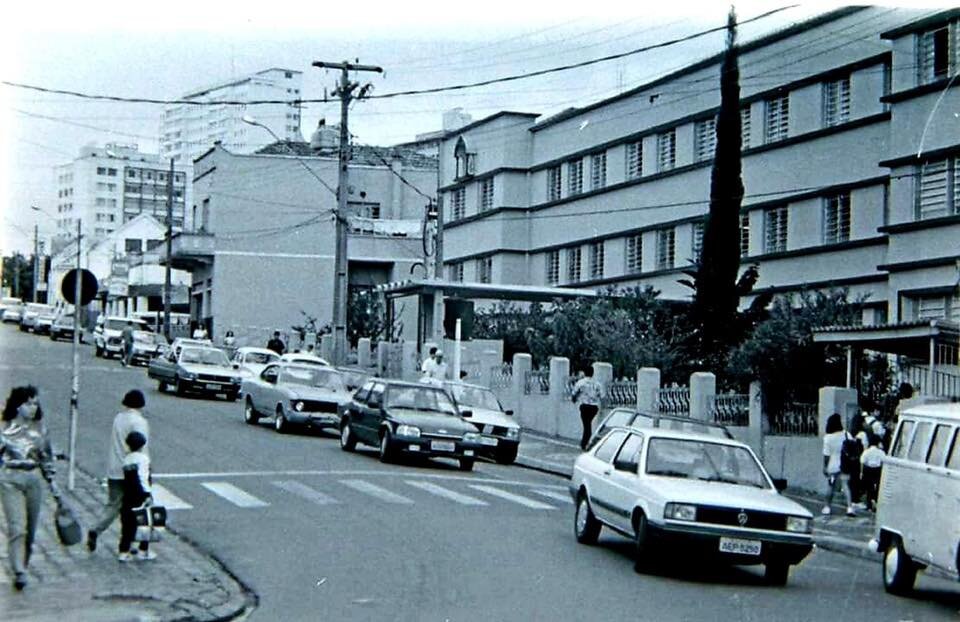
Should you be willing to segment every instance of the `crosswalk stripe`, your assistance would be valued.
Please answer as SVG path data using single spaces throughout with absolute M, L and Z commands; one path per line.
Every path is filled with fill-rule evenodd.
M 238 506 L 247 508 L 256 507 L 265 507 L 270 504 L 263 501 L 229 483 L 223 482 L 202 482 L 202 486 L 233 504 Z
M 338 504 L 337 500 L 302 483 L 297 481 L 272 481 L 272 485 L 312 502 L 321 505 Z
M 479 506 L 484 506 L 488 505 L 485 501 L 447 489 L 429 482 L 406 480 L 407 484 L 426 491 L 430 493 L 456 502 L 464 505 Z
M 565 494 L 556 491 L 537 489 L 533 489 L 532 492 L 551 499 L 570 504 L 574 504 L 569 494 Z
M 557 509 L 550 505 L 519 495 L 512 493 L 490 486 L 470 484 L 470 487 L 518 504 L 527 507 L 534 509 L 552 510 Z
M 379 499 L 390 503 L 407 504 L 413 504 L 412 500 L 392 492 L 363 480 L 346 479 L 348 480 L 338 480 L 343 484 L 353 489 L 375 497 Z
M 153 484 L 151 494 L 156 505 L 164 506 L 167 510 L 181 510 L 192 509 L 193 506 L 175 495 L 162 485 L 158 484 Z

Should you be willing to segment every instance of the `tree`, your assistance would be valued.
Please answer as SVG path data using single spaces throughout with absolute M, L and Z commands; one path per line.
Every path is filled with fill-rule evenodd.
M 11 256 L 3 257 L 3 266 L 2 285 L 9 291 L 11 296 L 15 296 L 25 300 L 33 300 L 33 261 L 18 252 Z
M 375 290 L 369 289 L 351 288 L 348 296 L 347 307 L 347 338 L 352 347 L 356 347 L 360 338 L 368 337 L 375 342 L 380 338 L 386 329 L 383 304 L 380 296 Z

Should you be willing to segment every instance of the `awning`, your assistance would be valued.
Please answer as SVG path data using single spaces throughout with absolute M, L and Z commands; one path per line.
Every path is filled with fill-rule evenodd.
M 879 325 L 818 327 L 813 330 L 813 340 L 817 343 L 842 345 L 925 360 L 929 358 L 931 339 L 935 345 L 950 345 L 956 347 L 960 344 L 960 324 L 948 320 L 936 319 L 936 320 L 907 322 Z
M 437 280 L 407 280 L 382 284 L 376 288 L 388 298 L 392 298 L 441 292 L 447 297 L 473 299 L 483 299 L 540 302 L 548 302 L 558 299 L 593 298 L 598 295 L 595 291 L 587 289 L 582 290 L 569 288 L 495 284 Z

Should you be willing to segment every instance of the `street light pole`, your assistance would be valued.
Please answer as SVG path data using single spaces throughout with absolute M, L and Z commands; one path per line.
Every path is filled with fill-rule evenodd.
M 39 302 L 38 295 L 38 283 L 39 259 L 38 224 L 35 224 L 34 231 L 34 242 L 33 265 L 33 270 L 32 281 L 33 291 L 32 298 L 34 303 Z
M 168 190 L 166 216 L 166 254 L 165 269 L 164 292 L 164 329 L 163 333 L 167 343 L 171 342 L 170 322 L 171 304 L 171 269 L 173 213 L 173 197 L 174 159 L 170 158 L 170 169 L 168 181 Z

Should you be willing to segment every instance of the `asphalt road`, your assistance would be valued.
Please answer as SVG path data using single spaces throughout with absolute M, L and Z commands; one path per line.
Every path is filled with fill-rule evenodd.
M 885 595 L 876 564 L 819 550 L 793 571 L 787 588 L 763 586 L 759 568 L 705 567 L 694 560 L 673 559 L 645 575 L 634 574 L 628 540 L 605 531 L 597 547 L 578 545 L 572 535 L 572 506 L 565 496 L 565 480 L 519 468 L 479 462 L 473 473 L 460 473 L 452 462 L 382 465 L 371 448 L 350 455 L 341 451 L 335 438 L 314 433 L 279 435 L 265 422 L 255 428 L 242 423 L 241 403 L 160 394 L 142 369 L 123 369 L 117 361 L 94 359 L 92 347 L 81 347 L 82 369 L 78 461 L 85 470 L 103 473 L 108 431 L 124 391 L 135 387 L 144 390 L 152 429 L 151 449 L 158 494 L 171 509 L 171 521 L 179 531 L 212 552 L 260 597 L 251 621 L 296 620 L 718 620 L 943 620 L 960 618 L 960 586 L 921 576 L 917 597 L 906 599 Z M 0 389 L 4 397 L 14 384 L 37 384 L 56 444 L 66 449 L 71 361 L 71 344 L 19 333 L 12 325 L 0 325 Z

